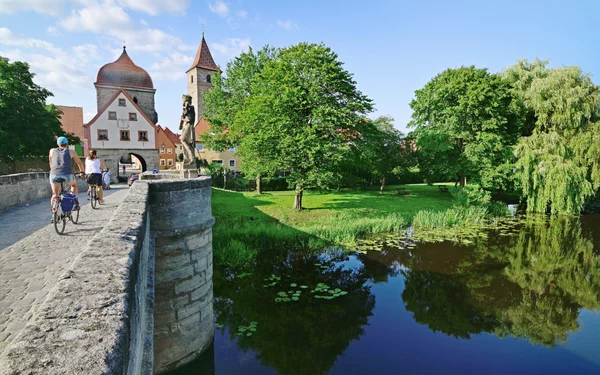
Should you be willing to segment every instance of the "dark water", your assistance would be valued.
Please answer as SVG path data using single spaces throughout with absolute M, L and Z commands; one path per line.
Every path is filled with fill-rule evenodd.
M 600 374 L 600 216 L 587 216 L 581 220 L 536 218 L 527 220 L 514 227 L 501 226 L 490 231 L 487 237 L 468 241 L 468 245 L 448 242 L 426 243 L 404 246 L 389 246 L 403 240 L 399 238 L 387 238 L 380 250 L 347 256 L 341 253 L 317 256 L 301 251 L 262 254 L 251 274 L 232 275 L 223 270 L 214 273 L 215 309 L 217 326 L 214 345 L 203 357 L 181 370 L 179 374 L 472 374 Z M 276 302 L 276 298 L 291 298 L 299 290 L 298 301 Z M 329 289 L 310 292 L 324 283 Z M 331 299 L 315 298 L 314 295 L 337 296 Z

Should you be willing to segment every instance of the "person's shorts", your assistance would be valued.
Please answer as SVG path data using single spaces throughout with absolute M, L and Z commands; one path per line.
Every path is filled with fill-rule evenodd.
M 49 178 L 50 184 L 59 184 L 56 182 L 54 182 L 54 179 L 59 178 L 63 178 L 67 184 L 71 183 L 74 179 L 73 175 L 72 174 L 64 175 L 56 175 L 50 174 Z
M 89 174 L 87 178 L 87 183 L 90 185 L 94 184 L 98 186 L 102 187 L 102 174 L 100 173 L 91 173 L 93 174 Z

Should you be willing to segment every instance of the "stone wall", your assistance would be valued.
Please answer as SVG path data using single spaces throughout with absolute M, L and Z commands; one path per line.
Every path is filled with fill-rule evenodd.
M 86 245 L 69 270 L 61 277 L 35 315 L 11 343 L 0 358 L 0 375 L 33 374 L 153 374 L 169 371 L 193 360 L 209 348 L 213 339 L 212 244 L 211 181 L 209 176 L 191 180 L 173 179 L 173 175 L 147 173 L 133 185 L 105 228 Z
M 211 344 L 214 336 L 213 310 L 212 263 L 212 226 L 214 222 L 211 211 L 211 179 L 206 177 L 190 180 L 162 180 L 174 175 L 144 173 L 141 177 L 141 182 L 151 179 L 161 179 L 150 184 L 150 202 L 151 230 L 155 238 L 156 274 L 155 284 L 156 304 L 155 308 L 154 359 L 156 372 L 161 373 L 174 369 L 194 360 L 204 352 Z
M 14 162 L 0 162 L 0 175 L 14 174 L 18 173 L 41 172 L 45 172 L 49 171 L 49 161 L 47 156 L 45 157 L 33 157 L 18 161 Z
M 17 205 L 24 204 L 43 198 L 51 197 L 51 191 L 48 172 L 34 172 L 30 173 L 25 173 L 0 176 L 0 210 Z M 85 192 L 87 189 L 87 183 L 81 179 L 77 179 L 79 192 Z
M 154 261 L 149 226 L 147 184 L 135 184 L 103 230 L 86 245 L 70 269 L 62 276 L 36 314 L 5 351 L 0 363 L 0 375 L 33 374 L 152 374 L 153 356 L 153 293 Z

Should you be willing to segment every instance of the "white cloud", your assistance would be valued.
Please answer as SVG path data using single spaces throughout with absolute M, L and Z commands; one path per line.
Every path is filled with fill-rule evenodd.
M 211 4 L 209 4 L 209 8 L 211 12 L 215 13 L 222 17 L 226 17 L 229 13 L 229 8 L 227 4 L 220 0 L 217 0 Z
M 155 16 L 164 11 L 174 14 L 184 15 L 190 4 L 190 0 L 171 0 L 167 1 L 163 0 L 117 0 L 118 4 L 125 8 L 126 8 L 145 13 Z
M 19 36 L 15 34 L 7 28 L 0 28 L 0 45 L 15 47 L 19 49 L 0 52 L 0 54 L 8 57 L 13 60 L 25 61 L 30 64 L 31 70 L 36 74 L 35 81 L 42 86 L 46 87 L 52 91 L 60 91 L 66 88 L 81 87 L 89 87 L 92 78 L 83 69 L 83 61 L 75 58 L 70 54 L 55 46 L 47 41 Z
M 285 21 L 278 20 L 277 23 L 278 26 L 287 30 L 289 30 L 293 28 L 298 28 L 298 25 L 290 20 Z
M 91 120 L 96 114 L 97 113 L 91 112 L 85 112 L 84 115 L 84 123 L 91 121 Z
M 84 31 L 112 36 L 120 45 L 124 41 L 129 50 L 135 51 L 154 52 L 161 52 L 183 44 L 179 38 L 165 32 L 161 30 L 148 27 L 138 27 L 131 19 L 125 10 L 119 6 L 112 0 L 106 0 L 101 3 L 94 1 L 86 1 L 86 7 L 81 9 L 72 11 L 70 15 L 59 23 L 63 28 L 69 31 Z
M 33 11 L 39 13 L 57 16 L 61 15 L 64 10 L 65 0 L 0 0 L 0 13 L 14 14 L 20 12 Z
M 148 23 L 143 19 L 141 19 L 140 22 L 142 25 L 147 26 L 148 26 Z
M 212 43 L 212 48 L 217 52 L 225 56 L 229 57 L 233 57 L 248 49 L 250 45 L 250 38 L 243 39 L 237 38 L 231 38 L 226 40 L 222 43 Z
M 189 66 L 193 61 L 193 57 L 189 55 L 185 55 L 178 52 L 171 52 L 168 57 L 163 58 L 160 62 L 154 63 L 150 68 L 150 75 L 157 80 L 175 80 L 185 78 L 185 72 Z
M 73 47 L 73 48 L 76 57 L 84 62 L 86 62 L 98 59 L 100 56 L 99 50 L 97 46 L 93 44 L 85 44 Z
M 241 11 L 237 11 L 236 14 L 239 18 L 246 18 L 247 16 L 247 11 L 243 10 L 239 10 Z
M 49 35 L 59 37 L 57 36 L 62 36 L 62 33 L 54 26 L 49 26 L 46 31 Z

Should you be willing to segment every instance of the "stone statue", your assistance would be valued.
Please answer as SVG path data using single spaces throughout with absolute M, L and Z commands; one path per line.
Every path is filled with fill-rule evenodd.
M 179 129 L 182 131 L 180 138 L 184 152 L 184 168 L 189 169 L 196 169 L 195 160 L 195 134 L 194 130 L 195 120 L 195 109 L 191 103 L 192 97 L 188 95 L 183 95 L 183 112 L 181 117 Z

